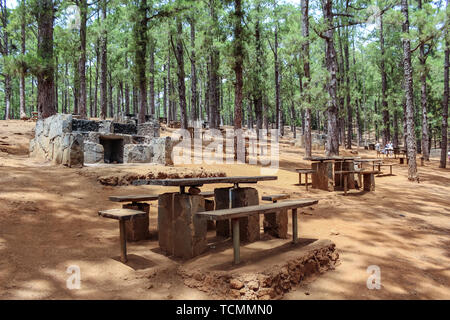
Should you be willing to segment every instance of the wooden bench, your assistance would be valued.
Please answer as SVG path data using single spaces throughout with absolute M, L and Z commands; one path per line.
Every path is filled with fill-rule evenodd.
M 109 200 L 115 202 L 127 202 L 136 203 L 148 201 L 153 201 L 158 200 L 158 195 L 127 195 L 125 196 L 111 196 L 110 195 Z M 205 197 L 205 198 L 209 198 L 214 197 L 214 193 L 213 191 L 209 191 L 207 192 L 202 192 L 199 194 Z
M 274 203 L 278 203 L 276 202 L 280 200 L 289 199 L 290 197 L 290 195 L 286 194 L 276 194 L 272 195 L 268 195 L 262 196 L 262 200 L 266 201 L 270 201 Z
M 379 171 L 373 170 L 375 171 L 360 171 L 360 173 L 363 177 L 363 190 L 366 191 L 375 191 L 375 174 L 379 174 L 381 172 Z
M 347 195 L 348 187 L 348 178 L 350 174 L 358 174 L 359 176 L 359 180 L 358 178 L 359 183 L 358 187 L 360 187 L 361 183 L 360 175 L 359 174 L 363 171 L 359 170 L 349 170 L 345 171 L 335 171 L 335 174 L 340 175 L 342 176 L 343 180 L 344 191 L 344 195 Z
M 296 173 L 297 171 L 299 174 L 299 185 L 301 185 L 302 184 L 301 179 L 301 175 L 304 174 L 305 174 L 305 182 L 306 190 L 308 190 L 308 174 L 312 174 L 316 172 L 315 170 L 311 169 L 296 169 Z
M 392 168 L 393 164 L 389 164 L 379 163 L 377 164 L 373 164 L 373 171 L 375 171 L 375 166 L 379 167 L 378 168 L 378 172 L 379 170 L 381 175 L 382 171 L 381 173 L 381 167 L 388 167 L 390 168 L 390 172 L 389 175 L 393 175 L 392 170 Z
M 141 217 L 145 216 L 145 212 L 136 210 L 129 209 L 125 209 L 114 209 L 99 211 L 98 215 L 103 217 L 112 219 L 119 220 L 120 237 L 120 241 L 121 261 L 124 263 L 128 262 L 127 261 L 126 237 L 125 221 L 131 219 L 135 217 Z
M 227 220 L 232 220 L 232 230 L 234 258 L 234 264 L 240 264 L 240 241 L 239 218 L 247 217 L 256 214 L 263 214 L 276 213 L 282 210 L 292 210 L 292 223 L 293 243 L 297 243 L 298 238 L 297 211 L 298 208 L 310 206 L 318 203 L 318 200 L 303 199 L 301 200 L 291 200 L 282 202 L 263 205 L 257 205 L 212 211 L 198 212 L 195 214 L 201 218 L 214 221 Z

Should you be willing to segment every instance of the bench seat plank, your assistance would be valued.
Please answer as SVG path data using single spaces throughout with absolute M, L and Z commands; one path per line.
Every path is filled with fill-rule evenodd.
M 153 201 L 158 200 L 158 195 L 127 195 L 125 196 L 111 196 L 110 195 L 109 200 L 115 202 L 134 202 Z M 213 197 L 215 192 L 211 191 L 207 191 L 209 192 L 201 192 L 200 194 L 206 198 Z
M 318 203 L 318 200 L 306 199 L 299 200 L 291 200 L 269 204 L 242 207 L 210 211 L 201 212 L 197 212 L 196 215 L 202 218 L 209 220 L 225 220 L 239 218 L 247 216 L 253 214 L 260 214 L 275 213 L 281 210 L 286 209 L 286 210 L 293 209 L 310 206 Z
M 306 173 L 311 174 L 317 172 L 313 169 L 296 169 L 296 172 L 299 173 Z
M 145 212 L 131 209 L 126 209 L 122 208 L 120 209 L 115 209 L 103 210 L 98 212 L 98 215 L 103 217 L 108 218 L 119 220 L 126 220 L 131 219 L 132 216 L 145 216 Z
M 289 199 L 290 197 L 290 195 L 286 194 L 275 194 L 273 195 L 266 195 L 262 196 L 262 200 L 267 201 L 276 201 L 280 200 Z

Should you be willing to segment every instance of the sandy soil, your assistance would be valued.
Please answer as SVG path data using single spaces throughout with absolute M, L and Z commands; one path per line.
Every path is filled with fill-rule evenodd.
M 196 289 L 188 288 L 176 271 L 182 262 L 159 255 L 157 241 L 153 240 L 129 243 L 130 262 L 127 266 L 118 261 L 118 226 L 113 221 L 97 217 L 97 210 L 118 207 L 107 200 L 108 196 L 132 193 L 162 193 L 172 189 L 154 186 L 104 185 L 97 180 L 102 176 L 132 173 L 147 174 L 156 168 L 149 166 L 88 167 L 80 169 L 55 166 L 28 158 L 28 144 L 35 123 L 18 121 L 0 121 L 0 299 L 208 299 L 208 295 Z M 328 192 L 317 190 L 306 192 L 304 186 L 299 186 L 295 168 L 306 168 L 311 165 L 302 159 L 303 150 L 293 147 L 286 138 L 281 141 L 280 162 L 277 181 L 262 182 L 255 185 L 260 194 L 289 193 L 292 198 L 319 198 L 318 205 L 300 215 L 299 234 L 302 238 L 329 239 L 335 243 L 340 255 L 340 266 L 311 281 L 307 281 L 285 295 L 284 299 L 450 299 L 450 169 L 439 169 L 437 158 L 419 168 L 420 184 L 409 182 L 406 177 L 407 167 L 396 164 L 393 169 L 395 175 L 376 178 L 376 192 L 364 193 L 352 190 L 346 198 L 339 192 Z M 186 167 L 196 172 L 222 172 L 228 175 L 260 175 L 261 167 L 247 165 L 202 166 L 201 170 L 193 165 Z M 381 290 L 369 290 L 365 284 L 369 275 L 366 270 L 369 265 L 378 265 L 381 271 Z M 68 266 L 79 265 L 81 272 L 81 289 L 67 290 Z M 152 203 L 151 214 L 151 230 L 155 231 L 156 209 Z M 359 156 L 375 158 L 374 152 L 359 150 Z M 184 167 L 158 168 L 172 172 L 184 172 Z M 205 192 L 217 186 L 205 186 Z

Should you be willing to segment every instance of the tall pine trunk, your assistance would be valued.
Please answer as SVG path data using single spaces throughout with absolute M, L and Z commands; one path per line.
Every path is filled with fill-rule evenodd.
M 190 29 L 191 51 L 191 119 L 194 121 L 198 120 L 198 100 L 197 79 L 196 58 L 195 41 L 195 37 L 196 33 L 195 28 L 195 22 L 194 18 L 190 18 Z
M 322 36 L 325 40 L 325 48 L 326 64 L 329 75 L 329 82 L 327 85 L 328 92 L 330 97 L 328 102 L 327 111 L 327 133 L 326 156 L 334 156 L 339 155 L 339 144 L 337 120 L 338 106 L 337 99 L 337 64 L 336 53 L 334 45 L 333 19 L 332 4 L 332 0 L 322 0 L 323 6 L 323 13 L 327 28 L 324 35 Z
M 234 68 L 236 80 L 235 81 L 235 111 L 234 128 L 238 129 L 242 127 L 242 105 L 243 95 L 242 91 L 243 87 L 243 43 L 242 34 L 243 30 L 242 25 L 242 21 L 243 13 L 241 5 L 241 0 L 235 0 L 234 25 L 234 51 L 233 53 L 235 61 L 234 62 Z
M 407 146 L 409 163 L 408 170 L 408 179 L 412 181 L 418 181 L 416 158 L 416 146 L 414 122 L 413 77 L 412 73 L 410 39 L 407 37 L 402 38 L 403 46 L 403 53 L 404 75 L 406 105 L 406 114 Z M 404 18 L 403 25 L 403 33 L 409 35 L 409 23 L 408 0 L 402 0 L 401 5 L 401 10 Z
M 309 94 L 308 88 L 310 80 L 310 66 L 309 62 L 310 58 L 309 47 L 309 0 L 301 0 L 302 20 L 302 35 L 305 39 L 302 48 L 303 62 L 304 60 L 303 66 L 304 74 L 306 81 L 303 85 L 303 91 L 306 95 L 306 106 L 304 118 L 304 125 L 302 130 L 304 130 L 305 148 L 305 157 L 311 157 L 311 110 L 310 106 L 311 100 Z
M 20 93 L 20 118 L 22 119 L 26 119 L 27 117 L 26 110 L 25 83 L 25 74 L 24 70 L 21 70 L 20 77 L 19 89 Z M 21 20 L 22 18 L 21 25 L 21 54 L 25 56 L 26 46 L 26 7 L 25 0 L 22 0 L 20 9 L 21 11 Z
M 38 57 L 42 63 L 41 69 L 37 76 L 38 83 L 37 87 L 38 95 L 38 115 L 40 119 L 44 119 L 53 115 L 56 113 L 55 106 L 54 66 L 53 63 L 53 35 L 54 13 L 53 0 L 38 0 L 36 11 L 38 26 L 38 38 L 37 53 Z
M 150 45 L 149 52 L 150 50 L 149 59 L 149 76 L 150 74 L 149 83 L 149 98 L 150 103 L 149 108 L 150 108 L 149 113 L 151 116 L 155 116 L 155 63 L 155 46 L 154 39 L 150 37 Z
M 442 121 L 441 136 L 442 134 L 441 141 L 441 147 L 440 168 L 446 168 L 447 154 L 448 150 L 447 149 L 448 140 L 447 136 L 448 126 L 448 111 L 449 89 L 449 59 L 450 47 L 448 29 L 445 34 L 446 37 L 445 44 L 444 73 L 444 90 L 442 104 Z M 448 0 L 447 1 L 447 13 L 448 11 Z M 447 24 L 449 17 L 447 14 Z
M 106 13 L 107 5 L 107 0 L 102 0 L 102 29 L 100 45 L 100 57 L 101 65 L 100 69 L 101 74 L 100 79 L 100 117 L 102 120 L 106 119 L 107 111 L 107 38 L 106 21 L 107 11 Z
M 147 34 L 147 0 L 140 0 L 138 6 L 137 11 L 137 15 L 134 27 L 135 49 L 135 64 L 137 77 L 137 81 L 139 88 L 139 108 L 138 123 L 145 123 L 145 117 L 147 110 L 147 89 L 146 66 L 146 61 L 147 41 L 148 43 Z
M 182 25 L 181 18 L 177 17 L 176 22 L 177 27 L 176 48 L 174 48 L 174 51 L 177 62 L 178 67 L 177 71 L 178 81 L 178 89 L 180 106 L 181 128 L 184 129 L 188 129 L 187 119 L 186 96 L 185 80 L 184 61 L 184 54 L 182 38 Z
M 79 0 L 80 18 L 80 55 L 78 67 L 79 77 L 80 81 L 79 100 L 79 111 L 81 118 L 85 119 L 87 115 L 87 110 L 86 103 L 87 99 L 86 84 L 86 33 L 87 11 L 87 0 Z
M 429 161 L 429 135 L 428 131 L 427 106 L 427 85 L 426 81 L 427 75 L 427 69 L 426 62 L 427 56 L 425 53 L 425 43 L 421 43 L 419 50 L 419 59 L 421 66 L 421 72 L 420 76 L 421 86 L 421 104 L 422 108 L 421 112 L 422 116 L 422 143 L 421 147 L 422 153 L 424 160 Z M 419 10 L 422 10 L 422 0 L 418 0 L 418 6 Z M 423 28 L 419 27 L 419 34 L 422 34 L 422 29 Z
M 383 26 L 383 15 L 380 15 L 380 41 L 381 59 L 380 66 L 381 70 L 382 90 L 382 108 L 383 128 L 383 132 L 382 143 L 384 147 L 390 139 L 389 113 L 387 99 L 387 76 L 385 68 L 385 54 Z

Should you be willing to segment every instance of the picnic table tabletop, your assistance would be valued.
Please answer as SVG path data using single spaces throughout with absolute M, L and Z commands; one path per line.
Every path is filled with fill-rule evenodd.
M 315 161 L 321 161 L 319 162 L 328 161 L 340 161 L 351 160 L 360 159 L 360 157 L 339 156 L 332 156 L 328 157 L 318 156 L 313 156 L 311 157 L 305 157 L 304 160 Z
M 353 161 L 358 162 L 382 162 L 382 159 L 356 159 Z
M 196 178 L 189 178 L 167 179 L 140 179 L 133 181 L 133 185 L 150 185 L 173 186 L 177 186 L 181 187 L 186 186 L 201 186 L 205 184 L 229 183 L 233 184 L 246 183 L 256 183 L 260 181 L 264 181 L 277 180 L 278 176 L 234 176 L 232 177 L 218 177 Z

